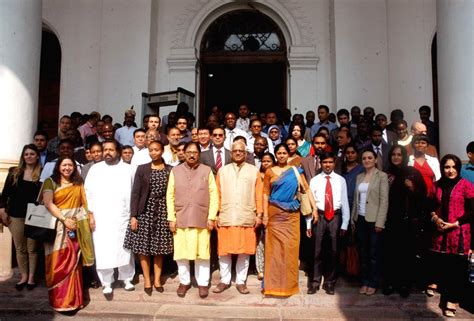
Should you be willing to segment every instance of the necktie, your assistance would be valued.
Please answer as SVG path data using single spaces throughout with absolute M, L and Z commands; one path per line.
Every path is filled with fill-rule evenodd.
M 230 133 L 229 138 L 229 146 L 232 146 L 234 135 L 234 131 L 232 130 L 230 130 L 229 135 Z
M 332 187 L 330 181 L 330 176 L 326 176 L 327 182 L 326 181 L 325 198 L 325 209 L 324 213 L 325 217 L 328 221 L 332 220 L 334 216 L 333 200 Z
M 315 156 L 315 173 L 317 174 L 319 172 L 320 166 L 319 157 L 317 156 Z
M 218 171 L 222 166 L 221 150 L 217 150 L 216 165 L 216 171 Z
M 383 170 L 383 158 L 380 150 L 380 146 L 378 146 L 376 147 L 377 161 L 377 167 L 379 170 Z

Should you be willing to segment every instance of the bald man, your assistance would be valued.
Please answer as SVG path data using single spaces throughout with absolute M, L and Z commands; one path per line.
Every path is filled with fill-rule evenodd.
M 425 135 L 427 134 L 427 129 L 426 125 L 421 122 L 416 121 L 412 124 L 411 129 L 412 137 L 422 134 Z M 438 158 L 438 154 L 435 146 L 430 143 L 432 142 L 429 143 L 426 154 L 430 156 Z M 414 154 L 414 150 L 412 144 L 408 144 L 408 145 L 404 147 L 406 148 L 408 155 L 412 155 Z
M 218 230 L 218 250 L 221 281 L 212 292 L 220 293 L 229 288 L 231 284 L 232 255 L 237 255 L 236 272 L 236 288 L 240 294 L 249 294 L 246 283 L 250 255 L 254 255 L 256 248 L 256 237 L 255 228 L 262 224 L 263 212 L 262 196 L 263 192 L 263 183 L 259 176 L 259 171 L 256 166 L 249 164 L 245 162 L 247 154 L 246 145 L 241 142 L 234 142 L 231 147 L 231 153 L 232 163 L 224 166 L 218 171 L 216 182 L 220 198 L 220 208 L 217 222 Z

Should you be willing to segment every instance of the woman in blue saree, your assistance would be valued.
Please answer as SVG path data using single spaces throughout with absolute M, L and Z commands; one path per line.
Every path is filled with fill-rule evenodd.
M 305 179 L 301 169 L 287 165 L 289 151 L 287 145 L 280 144 L 275 147 L 275 154 L 278 164 L 265 172 L 263 197 L 264 203 L 264 221 L 266 223 L 264 286 L 263 293 L 267 295 L 288 297 L 299 292 L 298 281 L 298 265 L 300 230 L 300 203 L 296 197 L 300 180 L 302 185 L 302 190 L 308 194 L 313 211 L 313 218 L 317 220 L 317 211 L 313 196 Z M 311 215 L 307 219 L 310 228 Z M 296 176 L 295 169 L 299 173 L 300 179 Z

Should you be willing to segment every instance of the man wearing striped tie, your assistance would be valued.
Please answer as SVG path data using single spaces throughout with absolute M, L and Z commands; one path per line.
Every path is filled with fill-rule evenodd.
M 231 155 L 229 150 L 224 147 L 224 143 L 226 135 L 224 129 L 217 127 L 212 130 L 211 140 L 213 145 L 211 149 L 202 153 L 200 157 L 201 163 L 211 167 L 214 176 L 216 176 L 219 169 L 225 165 L 231 163 Z

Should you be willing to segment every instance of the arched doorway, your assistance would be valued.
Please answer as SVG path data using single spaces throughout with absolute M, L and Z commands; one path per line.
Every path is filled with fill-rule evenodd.
M 210 113 L 210 109 L 215 105 L 220 106 L 224 112 L 229 111 L 236 111 L 239 105 L 244 103 L 248 104 L 253 112 L 279 111 L 287 107 L 287 46 L 282 32 L 276 23 L 269 17 L 257 10 L 235 10 L 222 15 L 209 25 L 201 41 L 199 67 L 200 65 L 200 93 L 199 106 L 200 124 Z
M 58 128 L 59 108 L 60 86 L 61 60 L 61 49 L 59 41 L 56 35 L 52 32 L 43 28 L 42 35 L 40 71 L 39 93 L 38 106 L 38 129 L 42 129 L 46 131 L 51 139 L 57 135 Z

